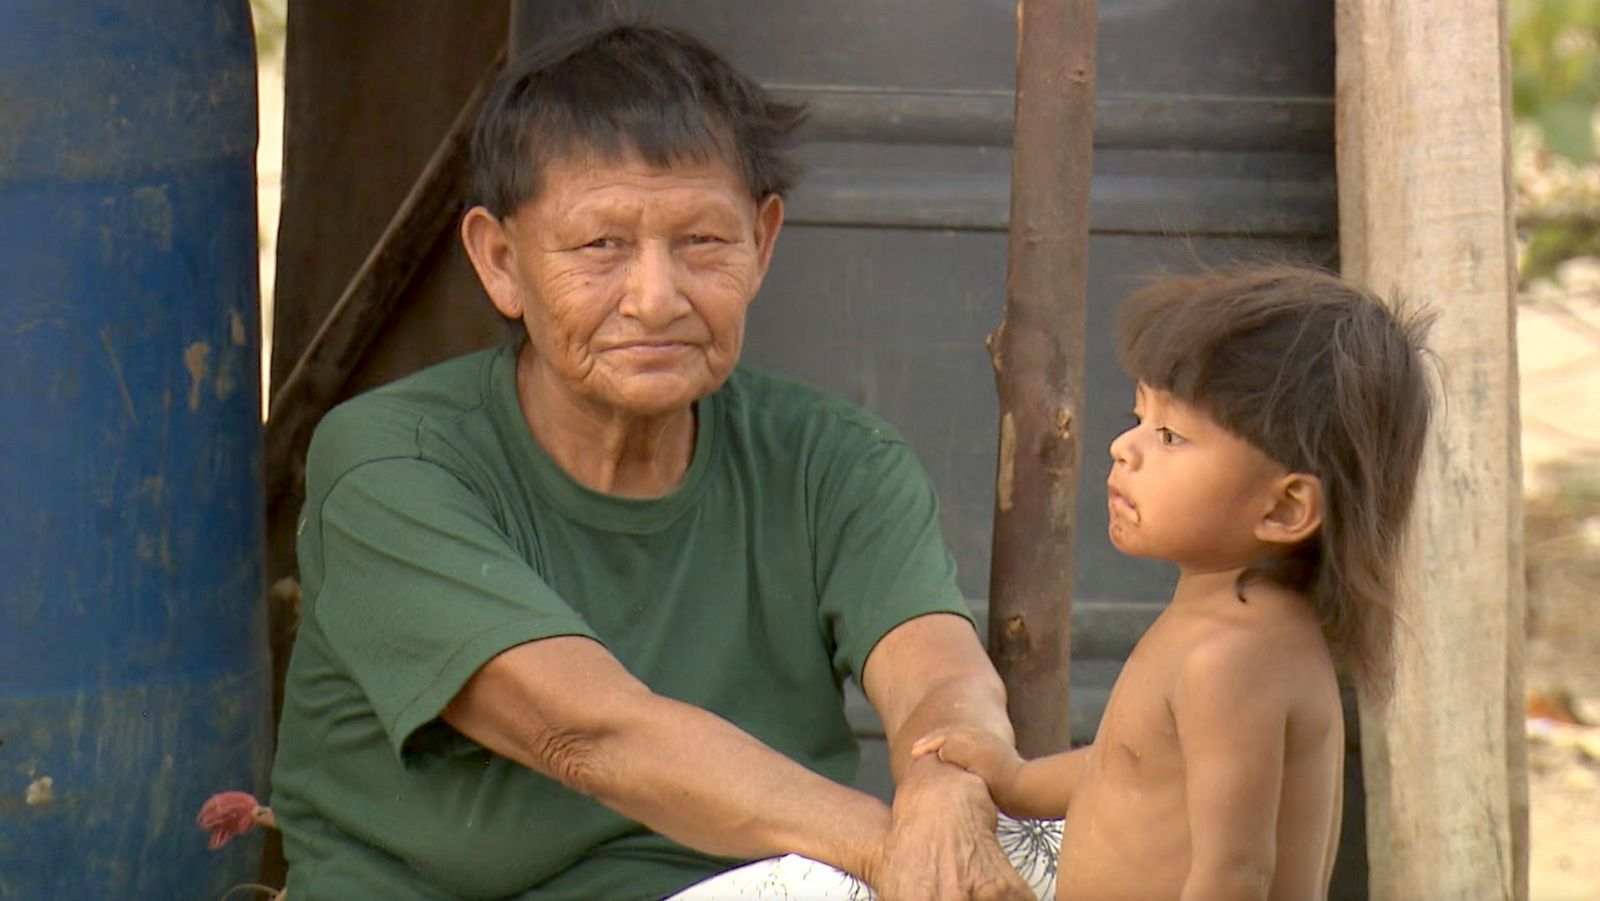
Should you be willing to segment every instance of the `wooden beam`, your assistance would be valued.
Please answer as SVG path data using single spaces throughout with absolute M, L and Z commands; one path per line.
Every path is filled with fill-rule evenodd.
M 1441 314 L 1432 336 L 1442 382 L 1419 490 L 1413 545 L 1407 553 L 1393 700 L 1386 708 L 1363 700 L 1361 722 L 1372 899 L 1522 899 L 1527 897 L 1527 804 L 1522 713 L 1523 572 L 1520 552 L 1521 498 L 1514 327 L 1506 13 L 1503 0 L 1337 0 L 1337 134 L 1341 253 L 1347 276 L 1382 293 L 1428 302 Z
M 273 394 L 269 408 L 265 445 L 266 498 L 269 506 L 298 494 L 306 451 L 315 426 L 336 401 L 374 338 L 379 334 L 440 236 L 457 223 L 468 178 L 468 152 L 472 126 L 491 86 L 505 63 L 504 46 L 497 52 L 377 242 L 290 371 Z
M 1018 57 L 1006 311 L 989 344 L 999 399 L 1000 427 L 990 600 L 990 648 L 1009 693 L 1009 709 L 1022 753 L 1031 757 L 1068 748 L 1071 740 L 1070 683 L 1071 597 L 1074 561 L 1076 483 L 1081 459 L 1080 428 L 1083 401 L 1088 229 L 1097 10 L 1095 0 L 1018 0 Z

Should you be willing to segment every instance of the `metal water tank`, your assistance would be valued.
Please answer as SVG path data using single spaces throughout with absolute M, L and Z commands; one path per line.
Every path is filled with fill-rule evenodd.
M 0 6 L 0 630 L 0 899 L 213 898 L 256 873 L 260 848 L 246 842 L 212 855 L 193 818 L 207 794 L 257 785 L 269 750 L 269 685 L 261 591 L 260 426 L 255 178 L 256 80 L 250 9 L 246 0 L 15 0 Z

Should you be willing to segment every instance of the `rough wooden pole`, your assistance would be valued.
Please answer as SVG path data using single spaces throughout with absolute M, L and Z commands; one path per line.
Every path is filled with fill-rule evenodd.
M 1035 756 L 1067 748 L 1071 740 L 1070 691 L 1071 596 L 1074 558 L 1076 484 L 1081 454 L 1079 431 L 1084 393 L 1086 277 L 1097 12 L 1095 0 L 1018 0 L 1018 56 L 1006 311 L 988 345 L 996 375 L 1000 422 L 990 599 L 990 646 L 1009 693 L 1009 707 L 1022 753 Z
M 1385 708 L 1363 701 L 1361 719 L 1372 899 L 1522 899 L 1527 897 L 1527 804 L 1522 715 L 1523 572 L 1520 551 L 1521 511 L 1509 177 L 1509 93 L 1504 0 L 1337 0 L 1337 113 L 1341 254 L 1347 275 L 1375 289 L 1428 302 L 1441 314 L 1431 340 L 1443 376 L 1436 423 L 1423 466 L 1413 546 L 1409 550 L 1393 701 Z
M 504 47 L 497 51 L 379 239 L 286 376 L 280 380 L 271 397 L 264 452 L 268 505 L 278 504 L 288 497 L 297 508 L 305 457 L 315 425 L 336 402 L 349 379 L 363 361 L 366 350 L 387 323 L 439 237 L 458 224 L 468 176 L 468 153 L 472 125 L 506 59 Z

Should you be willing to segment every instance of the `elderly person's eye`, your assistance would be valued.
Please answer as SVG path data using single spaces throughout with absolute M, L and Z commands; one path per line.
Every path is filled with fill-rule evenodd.
M 612 250 L 619 248 L 622 244 L 619 240 L 609 237 L 599 237 L 582 244 L 580 249 L 589 249 Z
M 690 245 L 714 245 L 731 243 L 722 237 L 710 234 L 697 233 L 689 236 L 687 240 Z

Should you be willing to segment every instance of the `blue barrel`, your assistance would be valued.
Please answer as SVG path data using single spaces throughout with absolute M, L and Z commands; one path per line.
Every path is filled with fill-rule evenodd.
M 258 872 L 259 841 L 242 842 L 213 855 L 194 817 L 207 795 L 228 788 L 259 789 L 269 751 L 269 683 L 263 600 L 255 180 L 256 90 L 252 28 L 247 0 L 10 0 L 0 5 L 0 899 L 212 899 Z

